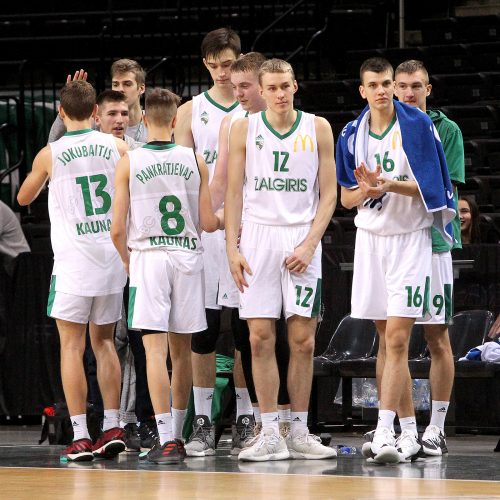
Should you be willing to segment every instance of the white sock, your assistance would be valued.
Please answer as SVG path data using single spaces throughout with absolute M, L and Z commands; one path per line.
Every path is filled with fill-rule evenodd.
M 278 409 L 279 422 L 282 423 L 286 423 L 290 424 L 291 422 L 291 409 L 289 408 L 287 409 Z
M 103 429 L 103 431 L 106 431 L 112 428 L 119 427 L 119 410 L 117 409 L 110 409 L 106 410 L 105 408 L 104 412 Z
M 419 436 L 418 435 L 416 420 L 415 416 L 411 416 L 409 417 L 399 418 L 400 428 L 401 426 L 401 432 L 403 432 L 403 430 L 411 430 L 415 436 Z
M 394 411 L 388 410 L 379 410 L 378 414 L 378 418 L 377 429 L 384 427 L 389 429 L 393 428 L 394 420 L 396 414 Z
M 195 412 L 196 415 L 205 415 L 211 421 L 212 416 L 211 413 L 213 397 L 214 389 L 212 388 L 197 387 L 193 387 L 194 398 Z
M 256 423 L 262 423 L 262 420 L 259 406 L 253 406 L 253 410 L 254 418 Z
M 432 409 L 430 425 L 435 425 L 441 429 L 444 433 L 444 426 L 447 413 L 449 405 L 449 401 L 438 401 L 432 400 Z
M 279 436 L 279 427 L 278 412 L 261 413 L 262 425 L 262 430 L 268 429 L 272 429 L 275 435 Z
M 236 401 L 236 419 L 242 415 L 251 415 L 253 411 L 252 405 L 248 391 L 246 387 L 241 388 L 235 387 Z
M 165 444 L 165 442 L 173 440 L 172 425 L 172 417 L 171 413 L 165 413 L 161 414 L 155 415 L 156 422 L 158 430 L 159 438 L 161 445 Z
M 182 439 L 182 433 L 185 417 L 187 413 L 187 409 L 182 410 L 176 409 L 172 407 L 171 409 L 172 415 L 172 427 L 173 435 L 174 439 Z
M 291 411 L 291 430 L 292 436 L 299 434 L 303 434 L 304 432 L 308 432 L 307 422 L 308 416 L 308 412 L 295 412 Z
M 87 426 L 87 418 L 86 414 L 82 414 L 78 415 L 70 416 L 71 421 L 74 435 L 73 440 L 74 441 L 85 438 L 90 439 L 90 437 Z

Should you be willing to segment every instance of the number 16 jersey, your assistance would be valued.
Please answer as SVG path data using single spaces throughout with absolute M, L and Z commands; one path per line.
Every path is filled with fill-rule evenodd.
M 160 145 L 148 144 L 128 153 L 130 160 L 130 178 L 129 182 L 130 202 L 128 245 L 132 250 L 146 250 L 163 249 L 201 254 L 203 250 L 199 236 L 199 192 L 201 180 L 196 158 L 192 149 L 171 143 L 165 143 Z

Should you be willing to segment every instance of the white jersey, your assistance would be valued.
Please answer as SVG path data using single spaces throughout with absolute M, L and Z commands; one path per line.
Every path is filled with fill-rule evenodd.
M 243 221 L 248 221 L 260 224 L 275 225 L 302 225 L 311 224 L 316 215 L 319 199 L 318 169 L 319 163 L 314 115 L 298 111 L 296 121 L 287 133 L 281 134 L 275 131 L 268 121 L 264 111 L 248 116 L 248 132 L 246 146 L 246 156 Z
M 209 171 L 209 182 L 211 181 L 214 173 L 217 156 L 220 125 L 225 116 L 240 108 L 237 101 L 233 103 L 230 107 L 224 107 L 211 98 L 207 91 L 192 98 L 192 117 L 191 128 L 196 152 L 203 156 Z
M 384 236 L 408 233 L 432 226 L 434 216 L 426 211 L 421 197 L 411 197 L 394 193 L 385 193 L 383 197 L 375 200 L 371 199 L 365 201 L 362 205 L 358 206 L 358 213 L 355 218 L 356 226 L 376 234 Z M 366 157 L 369 169 L 374 171 L 379 164 L 382 168 L 381 176 L 388 179 L 407 180 L 415 180 L 415 179 L 402 145 L 401 133 L 399 122 L 395 116 L 393 121 L 382 135 L 377 135 L 370 132 Z
M 202 253 L 202 247 L 199 236 L 199 192 L 201 180 L 196 158 L 192 149 L 170 143 L 160 145 L 148 144 L 128 153 L 130 160 L 130 178 L 129 182 L 130 198 L 130 208 L 128 234 L 128 247 L 134 250 L 146 250 L 159 249 L 180 250 L 185 252 Z
M 88 129 L 72 132 L 68 132 L 60 139 L 50 144 L 52 155 L 52 174 L 49 186 L 48 206 L 51 223 L 51 240 L 54 253 L 53 287 L 55 291 L 82 296 L 95 296 L 112 294 L 121 292 L 126 282 L 126 275 L 119 256 L 110 238 L 111 210 L 114 188 L 115 166 L 120 156 L 113 136 Z

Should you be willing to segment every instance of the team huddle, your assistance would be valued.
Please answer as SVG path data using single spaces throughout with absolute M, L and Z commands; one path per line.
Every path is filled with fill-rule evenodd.
M 293 108 L 298 87 L 291 64 L 256 53 L 241 55 L 240 37 L 229 28 L 208 32 L 201 46 L 203 62 L 214 82 L 210 89 L 180 106 L 180 98 L 169 90 L 156 88 L 146 93 L 144 112 L 139 101 L 145 90 L 145 73 L 135 61 L 119 60 L 111 68 L 112 88 L 97 96 L 83 69 L 70 77 L 61 92 L 59 114 L 46 147 L 39 152 L 18 195 L 19 204 L 30 204 L 49 180 L 49 210 L 54 261 L 47 312 L 56 321 L 60 337 L 62 380 L 75 440 L 62 452 L 65 459 L 79 461 L 113 457 L 129 448 L 120 414 L 121 370 L 114 344 L 115 325 L 124 315 L 123 299 L 128 276 L 128 336 L 140 335 L 145 356 L 145 372 L 136 374 L 146 380 L 155 420 L 154 440 L 138 458 L 155 464 L 176 464 L 188 457 L 215 455 L 216 445 L 212 408 L 215 382 L 215 354 L 222 306 L 231 309 L 235 348 L 234 381 L 237 405 L 231 453 L 246 461 L 336 458 L 336 449 L 325 445 L 307 429 L 315 335 L 321 305 L 322 279 L 321 240 L 337 204 L 337 178 L 341 188 L 341 203 L 348 208 L 358 207 L 351 316 L 375 321 L 380 340 L 377 367 L 379 414 L 377 428 L 368 435 L 362 453 L 368 460 L 383 463 L 407 462 L 447 452 L 443 427 L 453 382 L 453 363 L 446 325 L 451 315 L 452 275 L 450 249 L 460 245 L 460 231 L 456 229 L 456 184 L 464 181 L 463 146 L 459 128 L 439 112 L 425 110 L 425 98 L 431 92 L 427 72 L 420 61 L 407 61 L 394 70 L 385 59 L 370 58 L 360 68 L 360 94 L 369 103 L 358 119 L 346 125 L 338 139 L 335 153 L 331 125 L 323 118 Z M 422 438 L 418 438 L 407 359 L 410 331 L 415 321 L 423 322 L 433 364 L 431 372 L 432 418 Z M 94 443 L 90 438 L 86 417 L 87 386 L 83 362 L 87 324 L 97 363 L 97 376 L 104 407 L 102 433 Z M 186 443 L 182 436 L 191 389 L 194 396 L 194 429 Z M 393 425 L 397 413 L 402 433 L 396 438 Z M 170 355 L 171 376 L 166 366 Z

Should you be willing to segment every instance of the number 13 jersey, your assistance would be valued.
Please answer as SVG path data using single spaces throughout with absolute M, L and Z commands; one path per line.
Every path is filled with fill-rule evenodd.
M 272 128 L 264 112 L 249 115 L 247 136 L 243 220 L 260 224 L 286 226 L 311 224 L 316 215 L 319 199 L 318 170 L 319 165 L 314 115 L 298 111 L 295 123 L 287 133 L 281 134 Z

